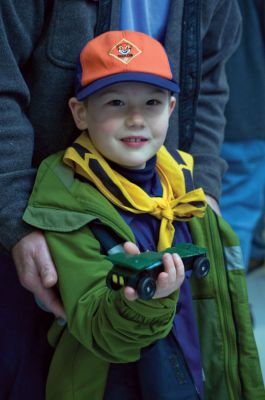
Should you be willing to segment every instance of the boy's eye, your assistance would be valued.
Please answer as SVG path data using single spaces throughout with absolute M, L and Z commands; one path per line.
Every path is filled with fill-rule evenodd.
M 124 102 L 120 100 L 116 99 L 112 100 L 107 103 L 112 106 L 123 106 L 124 104 Z
M 152 105 L 150 106 L 155 105 L 160 105 L 161 103 L 162 102 L 156 99 L 151 99 L 149 100 L 148 100 L 146 104 L 148 105 Z

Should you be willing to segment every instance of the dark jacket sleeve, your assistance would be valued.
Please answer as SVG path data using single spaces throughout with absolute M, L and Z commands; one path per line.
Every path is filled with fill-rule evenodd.
M 199 95 L 196 122 L 196 128 L 193 142 L 191 146 L 190 151 L 194 158 L 195 164 L 194 175 L 196 186 L 202 186 L 206 193 L 218 199 L 220 195 L 222 176 L 226 168 L 226 164 L 220 157 L 220 147 L 223 141 L 225 121 L 224 114 L 224 110 L 228 97 L 228 87 L 225 72 L 225 64 L 228 59 L 236 49 L 240 39 L 241 25 L 241 18 L 238 6 L 236 0 L 222 0 L 210 1 L 202 0 L 202 24 L 201 28 L 202 42 L 202 67 L 201 72 L 202 76 Z
M 40 37 L 44 16 L 44 0 L 29 0 L 25 7 L 25 2 L 18 0 L 0 0 L 0 35 L 1 39 L 0 60 L 0 179 L 0 244 L 9 250 L 14 244 L 31 230 L 22 220 L 22 215 L 27 203 L 36 172 L 31 168 L 34 141 L 34 134 L 32 126 L 27 117 L 27 108 L 30 101 L 30 94 L 23 73 L 26 69 L 26 65 L 31 62 L 31 57 L 35 46 Z

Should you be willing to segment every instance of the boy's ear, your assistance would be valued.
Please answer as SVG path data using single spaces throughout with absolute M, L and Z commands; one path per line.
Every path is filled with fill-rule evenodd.
M 170 96 L 169 105 L 169 116 L 171 115 L 176 105 L 176 98 L 174 96 Z
M 85 103 L 83 102 L 78 101 L 75 97 L 71 97 L 73 98 L 70 98 L 68 104 L 71 110 L 73 117 L 73 118 L 78 129 L 83 130 L 87 129 L 87 113 Z

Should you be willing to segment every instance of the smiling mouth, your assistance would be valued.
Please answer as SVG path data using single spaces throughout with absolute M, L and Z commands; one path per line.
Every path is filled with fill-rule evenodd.
M 149 140 L 143 137 L 129 137 L 121 139 L 122 142 L 136 143 L 145 142 Z

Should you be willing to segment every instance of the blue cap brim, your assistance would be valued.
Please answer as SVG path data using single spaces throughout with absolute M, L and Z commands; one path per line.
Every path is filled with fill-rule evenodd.
M 156 75 L 149 74 L 140 72 L 132 72 L 128 73 L 116 74 L 99 79 L 84 87 L 77 88 L 75 95 L 79 101 L 83 100 L 87 97 L 96 92 L 102 89 L 117 83 L 128 82 L 139 82 L 148 84 L 162 88 L 174 93 L 178 93 L 180 90 L 178 83 L 173 80 L 169 80 Z

